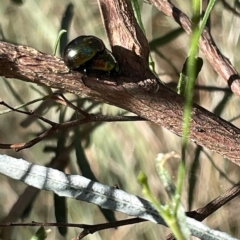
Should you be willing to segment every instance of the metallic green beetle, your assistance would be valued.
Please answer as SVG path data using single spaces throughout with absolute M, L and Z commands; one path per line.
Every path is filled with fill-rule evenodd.
M 78 37 L 73 40 L 65 47 L 63 55 L 63 59 L 65 63 L 68 68 L 73 70 L 78 68 L 82 65 L 83 65 L 90 60 L 98 53 L 104 52 L 105 46 L 102 40 L 94 36 L 91 36 L 83 35 Z
M 119 67 L 118 63 L 112 53 L 107 49 L 104 50 L 104 51 L 95 55 L 91 60 L 88 65 L 87 70 L 93 70 L 107 72 L 112 72 L 119 73 Z

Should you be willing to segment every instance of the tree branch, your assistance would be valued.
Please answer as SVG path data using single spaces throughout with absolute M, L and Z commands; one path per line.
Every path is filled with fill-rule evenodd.
M 102 11 L 105 20 L 111 24 L 116 23 L 117 28 L 108 28 L 114 32 L 108 33 L 112 44 L 123 44 L 113 46 L 114 53 L 124 71 L 122 75 L 117 77 L 97 76 L 93 74 L 86 76 L 79 72 L 73 72 L 68 70 L 61 59 L 48 55 L 26 46 L 18 46 L 4 42 L 0 42 L 0 75 L 9 78 L 14 78 L 60 89 L 85 97 L 89 97 L 125 109 L 168 129 L 179 136 L 182 134 L 182 129 L 184 98 L 156 80 L 150 70 L 148 69 L 145 57 L 146 53 L 139 46 L 145 44 L 142 36 L 137 29 L 138 25 L 133 21 L 128 0 L 123 1 L 99 0 L 101 8 L 112 9 L 112 11 Z M 192 111 L 192 116 L 190 134 L 190 139 L 197 144 L 204 146 L 228 158 L 235 163 L 240 165 L 240 129 L 194 103 Z M 117 42 L 121 34 L 117 32 L 122 30 L 120 23 L 125 25 L 124 30 L 125 44 L 123 40 Z M 135 24 L 129 29 L 129 23 Z M 113 37 L 115 33 L 117 37 Z
M 240 77 L 238 73 L 227 58 L 223 55 L 217 47 L 209 31 L 206 27 L 202 34 L 200 39 L 199 46 L 201 50 L 204 54 L 214 69 L 227 83 L 231 89 L 234 94 L 240 97 Z M 192 23 L 188 17 L 179 9 L 172 4 L 170 0 L 166 1 L 167 0 L 148 0 L 161 11 L 168 16 L 172 18 L 189 34 L 192 32 Z
M 212 214 L 227 203 L 236 197 L 240 194 L 240 182 L 235 185 L 219 196 L 213 200 L 203 207 L 200 208 L 196 210 L 190 212 L 186 212 L 186 215 L 195 219 L 199 221 L 203 221 L 206 218 Z M 166 240 L 174 240 L 175 238 L 172 233 L 166 237 Z
M 132 216 L 138 217 L 156 223 L 165 225 L 163 220 L 155 209 L 151 203 L 137 196 L 125 192 L 121 190 L 92 181 L 79 175 L 72 175 L 66 174 L 57 170 L 30 163 L 22 159 L 17 159 L 4 155 L 0 155 L 0 173 L 10 177 L 14 179 L 19 180 L 31 186 L 41 189 L 54 191 L 57 195 L 61 196 L 68 197 L 93 203 L 103 208 L 109 209 L 122 212 Z M 214 239 L 231 240 L 236 239 L 227 234 L 211 229 L 196 220 L 186 217 L 187 225 L 191 231 L 192 235 L 204 240 Z

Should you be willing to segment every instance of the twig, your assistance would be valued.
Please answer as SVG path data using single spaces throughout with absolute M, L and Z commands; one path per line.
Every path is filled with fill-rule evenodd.
M 23 149 L 29 148 L 36 144 L 42 140 L 57 132 L 61 130 L 65 130 L 73 127 L 91 122 L 113 122 L 120 121 L 118 122 L 127 121 L 146 121 L 146 119 L 136 116 L 109 116 L 101 115 L 89 114 L 77 108 L 72 104 L 67 101 L 68 106 L 69 105 L 85 116 L 85 118 L 71 121 L 63 123 L 56 123 L 49 120 L 39 115 L 32 111 L 25 111 L 17 109 L 15 109 L 6 103 L 2 101 L 0 105 L 3 105 L 7 107 L 13 111 L 27 115 L 36 117 L 36 118 L 41 120 L 46 123 L 50 124 L 52 127 L 35 138 L 31 140 L 28 142 L 24 143 L 6 144 L 0 143 L 0 148 L 5 149 L 13 149 L 17 151 L 19 151 Z M 63 96 L 64 100 L 66 100 L 65 96 L 64 98 Z
M 240 97 L 240 78 L 238 73 L 227 58 L 220 52 L 216 45 L 207 28 L 206 28 L 203 33 L 200 40 L 199 45 L 200 48 L 216 72 L 227 82 L 233 93 Z M 169 1 L 163 0 L 149 0 L 152 4 L 156 6 L 157 8 L 168 16 L 172 18 L 189 34 L 191 33 L 192 29 L 192 23 L 188 17 L 179 9 L 175 6 Z
M 210 202 L 205 206 L 194 211 L 188 212 L 187 211 L 186 215 L 199 221 L 202 221 L 227 203 L 240 194 L 240 182 L 234 186 L 229 189 L 224 193 L 219 196 L 215 199 Z M 175 239 L 173 235 L 171 234 L 166 237 L 166 240 L 171 240 Z
M 59 95 L 63 98 L 67 105 L 68 106 L 79 113 L 86 117 L 90 116 L 89 115 L 86 111 L 84 111 L 76 106 L 66 99 L 64 95 L 62 93 Z
M 54 191 L 58 196 L 68 197 L 93 203 L 103 208 L 110 209 L 116 211 L 120 211 L 129 215 L 151 221 L 155 223 L 166 225 L 152 204 L 144 199 L 115 188 L 92 181 L 79 175 L 69 175 L 54 169 L 48 168 L 30 163 L 22 159 L 18 159 L 7 156 L 0 155 L 0 173 L 1 173 L 14 179 L 23 181 L 25 183 L 40 189 L 49 190 Z M 191 218 L 187 217 L 187 224 L 193 235 L 199 237 L 204 240 L 211 239 L 216 239 L 217 235 L 219 239 L 226 240 L 233 240 L 234 238 L 225 233 L 211 229 L 199 222 Z
M 0 227 L 6 227 L 25 226 L 30 226 L 35 227 L 33 226 L 53 227 L 70 227 L 83 228 L 83 231 L 78 235 L 76 239 L 81 239 L 88 235 L 88 234 L 92 234 L 98 231 L 104 230 L 106 229 L 119 227 L 132 224 L 140 223 L 148 220 L 146 220 L 138 218 L 131 218 L 133 219 L 121 220 L 114 222 L 100 224 L 90 225 L 85 224 L 65 223 L 46 223 L 36 222 L 34 221 L 30 223 L 15 223 L 11 222 L 7 223 L 0 223 Z
M 81 239 L 87 235 L 105 229 L 118 227 L 126 225 L 138 223 L 146 221 L 146 220 L 138 218 L 132 218 L 134 219 L 130 219 L 107 223 L 92 225 L 83 224 L 63 223 L 43 223 L 39 222 L 23 223 L 4 223 L 0 224 L 0 227 L 26 226 L 42 226 L 75 227 L 82 228 L 84 229 L 80 234 L 77 239 Z M 240 194 L 240 181 L 239 183 L 229 189 L 224 193 L 212 201 L 210 202 L 205 206 L 194 211 L 188 212 L 187 211 L 186 215 L 199 221 L 202 221 L 228 202 Z M 173 240 L 174 238 L 172 234 L 171 234 L 165 239 L 168 240 Z
M 106 229 L 119 227 L 122 226 L 133 224 L 143 222 L 148 220 L 146 220 L 138 218 L 131 218 L 133 219 L 121 220 L 114 222 L 100 224 L 90 225 L 86 224 L 66 223 L 49 223 L 37 222 L 33 221 L 30 223 L 16 223 L 12 222 L 4 223 L 0 223 L 0 227 L 8 227 L 25 226 L 29 226 L 34 227 L 34 226 L 53 227 L 71 227 L 82 228 L 89 232 L 90 233 L 94 233 L 94 232 Z
M 231 7 L 231 5 L 224 0 L 221 0 L 223 4 L 226 9 L 234 14 L 239 17 L 240 15 L 240 14 L 235 8 Z

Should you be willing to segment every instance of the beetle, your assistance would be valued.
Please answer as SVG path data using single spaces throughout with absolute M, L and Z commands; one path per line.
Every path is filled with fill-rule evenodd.
M 110 73 L 114 72 L 115 73 L 119 73 L 120 71 L 118 63 L 112 53 L 107 49 L 104 50 L 104 51 L 95 55 L 87 64 L 87 70 L 92 71 L 90 70 L 101 72 L 106 72 Z
M 69 69 L 74 70 L 78 68 L 83 65 L 94 57 L 97 53 L 101 53 L 105 50 L 105 46 L 102 40 L 94 36 L 88 35 L 82 35 L 72 40 L 65 48 L 63 54 L 63 59 L 66 65 Z

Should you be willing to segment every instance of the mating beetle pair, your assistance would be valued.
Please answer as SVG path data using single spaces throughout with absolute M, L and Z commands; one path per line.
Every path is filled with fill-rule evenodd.
M 106 72 L 112 72 L 119 73 L 119 67 L 117 62 L 112 53 L 107 49 L 106 49 L 104 44 L 102 40 L 94 36 L 88 36 L 84 35 L 78 37 L 73 40 L 65 47 L 63 55 L 63 59 L 68 68 L 72 70 L 76 70 L 81 69 L 85 72 L 89 71 Z

